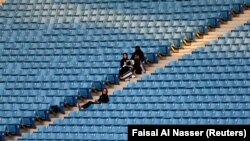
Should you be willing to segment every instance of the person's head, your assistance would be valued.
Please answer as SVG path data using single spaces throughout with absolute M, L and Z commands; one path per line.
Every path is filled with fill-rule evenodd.
M 135 51 L 140 51 L 140 49 L 141 51 L 140 46 L 135 46 Z
M 128 54 L 127 53 L 123 53 L 123 59 L 128 59 Z
M 107 95 L 108 94 L 108 90 L 109 89 L 105 88 L 102 90 L 102 94 Z

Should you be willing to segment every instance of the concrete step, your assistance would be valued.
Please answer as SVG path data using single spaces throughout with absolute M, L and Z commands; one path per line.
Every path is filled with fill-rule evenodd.
M 182 57 L 183 53 L 174 53 L 173 55 L 168 57 L 167 61 L 169 61 L 169 60 Z
M 169 59 L 168 57 L 168 59 L 158 63 L 157 64 L 153 64 L 150 68 L 158 67 L 163 66 L 165 66 L 167 62 L 169 62 L 170 57 Z
M 218 32 L 213 34 L 212 34 L 207 37 L 204 37 L 203 39 L 217 40 L 222 34 L 223 33 Z M 201 40 L 203 42 L 202 38 Z
M 219 31 L 220 33 L 229 32 L 233 29 L 232 28 L 224 27 L 216 29 L 217 34 Z
M 192 44 L 191 46 L 184 46 L 184 49 L 192 49 L 197 47 Z
M 208 35 L 213 36 L 218 36 L 222 33 L 217 31 L 220 31 L 217 29 L 213 29 L 215 30 L 211 32 L 210 31 Z M 232 29 L 231 27 L 230 31 Z
M 0 5 L 2 5 L 5 1 L 6 0 L 0 0 Z
M 191 49 L 186 48 L 182 50 L 177 51 L 179 52 L 177 53 L 185 53 L 183 54 L 187 53 L 190 53 Z
M 194 46 L 195 47 L 199 47 L 204 45 L 204 42 L 201 42 L 199 39 L 199 42 L 193 42 L 191 43 L 191 47 Z
M 228 24 L 232 25 L 230 24 L 236 25 L 240 25 L 245 23 L 245 21 L 249 18 L 238 18 L 240 19 L 235 19 L 235 21 L 232 21 L 229 23 Z
M 230 21 L 230 22 L 223 24 L 222 23 L 220 28 L 225 28 L 223 27 L 230 28 L 234 28 L 236 26 L 233 24 L 231 24 L 235 21 Z M 242 22 L 236 22 L 234 23 L 238 23 L 238 24 Z
M 240 19 L 235 19 L 235 21 L 232 21 L 228 24 L 234 24 L 232 25 L 238 24 L 236 25 L 240 24 L 244 24 L 245 22 L 248 18 L 238 18 Z M 242 20 L 243 19 L 245 20 Z
M 215 39 L 203 39 L 201 40 L 205 43 L 207 43 L 213 40 L 217 40 Z
M 219 37 L 218 34 L 213 34 L 215 35 L 209 35 L 203 38 L 204 39 L 217 39 Z
M 167 65 L 165 64 L 157 64 L 153 66 L 155 67 L 150 70 L 157 68 L 163 67 Z
M 249 18 L 248 16 L 250 15 L 250 14 L 245 14 L 247 15 L 243 15 L 235 18 L 235 20 L 231 22 L 245 22 L 243 21 Z

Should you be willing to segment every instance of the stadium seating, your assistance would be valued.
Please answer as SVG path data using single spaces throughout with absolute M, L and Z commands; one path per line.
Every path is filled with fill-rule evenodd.
M 244 5 L 250 5 L 249 0 L 205 0 L 201 1 L 189 0 L 160 0 L 156 1 L 146 0 L 137 1 L 113 0 L 7 0 L 0 8 L 0 73 L 1 77 L 0 84 L 0 139 L 4 140 L 4 133 L 20 135 L 20 128 L 35 128 L 35 120 L 50 120 L 49 114 L 59 109 L 63 114 L 65 104 L 76 106 L 78 97 L 91 98 L 91 90 L 102 90 L 106 83 L 119 84 L 118 71 L 122 52 L 132 53 L 134 45 L 140 45 L 148 58 L 152 62 L 157 63 L 159 54 L 168 55 L 170 47 L 183 48 L 183 42 L 196 40 L 196 34 L 207 34 L 209 27 L 220 27 L 220 20 L 231 20 L 231 13 L 242 13 Z M 128 87 L 121 91 L 116 92 L 110 99 L 110 104 L 95 105 L 78 113 L 73 113 L 67 118 L 63 120 L 56 120 L 52 126 L 41 128 L 33 134 L 24 134 L 22 140 L 104 140 L 126 140 L 127 134 L 126 125 L 135 123 L 140 124 L 243 124 L 249 123 L 249 84 L 249 23 L 236 29 L 231 33 L 227 33 L 218 40 L 198 49 L 191 55 L 185 55 L 181 60 L 161 69 L 157 69 L 153 75 L 143 77 L 138 83 L 130 83 Z
M 249 106 L 250 102 L 249 89 L 250 91 L 249 43 L 239 42 L 232 42 L 232 45 L 222 41 L 238 39 L 243 38 L 247 40 L 249 38 L 248 34 L 249 30 L 242 30 L 247 28 L 250 23 L 246 23 L 244 26 L 236 27 L 233 32 L 227 33 L 220 37 L 218 41 L 209 43 L 204 47 L 199 48 L 190 55 L 185 55 L 178 61 L 172 63 L 164 68 L 157 69 L 155 73 L 144 76 L 139 82 L 132 82 L 123 90 L 116 91 L 110 98 L 110 103 L 93 105 L 90 108 L 84 109 L 79 112 L 72 112 L 68 118 L 56 120 L 53 125 L 41 128 L 36 132 L 32 134 L 25 134 L 21 140 L 31 140 L 35 139 L 58 140 L 62 139 L 67 140 L 127 140 L 127 125 L 130 124 L 219 124 L 249 124 L 250 120 L 250 111 Z

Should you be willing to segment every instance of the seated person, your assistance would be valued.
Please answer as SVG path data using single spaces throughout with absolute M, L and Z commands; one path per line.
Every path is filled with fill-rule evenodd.
M 102 94 L 97 101 L 94 102 L 101 103 L 108 103 L 109 101 L 108 90 L 109 89 L 105 88 L 102 90 Z
M 133 65 L 134 61 L 133 60 L 129 60 L 128 58 L 128 54 L 127 53 L 123 53 L 123 57 L 120 62 L 120 68 L 119 73 L 120 79 L 124 79 L 124 80 L 128 78 L 135 77 L 132 75 Z
M 126 63 L 128 59 L 128 54 L 127 53 L 123 53 L 123 57 L 120 62 L 120 68 L 124 67 L 124 66 Z
M 85 104 L 80 107 L 82 108 L 86 108 L 92 104 L 109 103 L 107 102 L 109 102 L 108 89 L 106 88 L 105 87 L 102 91 L 102 93 L 98 100 L 92 101 L 90 101 Z
M 139 57 L 141 61 L 141 62 L 145 61 L 145 58 L 144 53 L 140 48 L 140 46 L 136 46 L 135 49 L 134 53 L 132 54 L 131 59 L 135 60 L 133 59 L 135 59 L 135 55 L 139 55 Z
M 136 54 L 134 59 L 133 72 L 135 74 L 142 74 L 141 60 L 140 59 L 139 55 Z
M 135 48 L 135 52 L 132 54 L 131 59 L 135 60 L 136 55 L 138 55 L 140 59 L 140 66 L 143 73 L 145 73 L 146 72 L 144 67 L 143 64 L 144 63 L 146 62 L 146 57 L 145 59 L 144 53 L 140 48 L 140 46 L 136 46 Z M 141 74 L 140 72 L 139 74 Z

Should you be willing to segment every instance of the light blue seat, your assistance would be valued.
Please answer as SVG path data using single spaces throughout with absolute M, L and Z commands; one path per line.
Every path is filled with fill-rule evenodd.
M 22 125 L 22 122 L 20 118 L 2 118 L 1 121 L 2 121 L 1 125 L 6 125 L 8 129 L 10 134 L 19 135 L 20 135 L 20 125 Z
M 22 115 L 19 109 L 36 113 L 39 118 L 49 120 L 49 108 L 55 106 L 59 106 L 63 112 L 63 104 L 75 104 L 77 95 L 91 98 L 91 89 L 96 88 L 100 90 L 105 87 L 102 82 L 119 84 L 118 71 L 119 67 L 120 53 L 124 52 L 133 53 L 131 47 L 137 44 L 141 46 L 147 58 L 156 64 L 158 53 L 168 55 L 170 45 L 182 46 L 182 41 L 186 39 L 195 40 L 194 33 L 199 32 L 205 34 L 208 30 L 208 26 L 218 27 L 221 19 L 229 19 L 232 11 L 241 12 L 244 0 L 218 1 L 212 0 L 198 1 L 181 1 L 155 2 L 145 1 L 138 3 L 127 2 L 126 4 L 114 1 L 100 0 L 91 1 L 45 0 L 32 1 L 36 6 L 31 6 L 31 1 L 25 0 L 20 1 L 12 0 L 0 8 L 0 22 L 4 36 L 0 39 L 0 46 L 2 50 L 1 65 L 1 90 L 3 90 L 3 96 L 14 96 L 8 99 L 4 97 L 4 103 L 0 104 L 2 111 L 18 111 L 17 115 L 12 114 L 16 112 L 10 112 L 4 116 L 21 116 L 25 118 L 32 114 L 26 113 Z M 34 140 L 38 139 L 45 140 L 67 139 L 106 140 L 126 139 L 125 123 L 138 123 L 159 124 L 163 123 L 188 124 L 228 124 L 232 123 L 243 124 L 249 122 L 247 109 L 249 100 L 247 96 L 249 83 L 247 73 L 249 73 L 248 60 L 248 35 L 249 26 L 245 25 L 235 29 L 233 33 L 226 34 L 217 41 L 207 44 L 205 48 L 199 48 L 191 55 L 184 56 L 182 60 L 172 63 L 167 67 L 155 70 L 157 75 L 147 76 L 135 83 L 129 83 L 127 88 L 114 94 L 119 96 L 110 97 L 110 104 L 92 105 L 86 109 L 80 111 L 81 115 L 74 120 L 75 116 L 70 116 L 66 119 L 54 122 L 55 125 L 63 125 L 63 128 L 56 126 L 52 129 L 48 128 L 41 130 L 45 134 L 37 133 L 29 135 L 24 135 L 24 140 Z M 227 120 L 217 111 L 226 109 L 236 113 L 227 113 Z M 171 110 L 170 116 L 163 113 L 167 110 Z M 69 133 L 63 134 L 58 132 L 65 129 Z M 245 110 L 245 113 L 238 113 L 239 109 Z M 86 127 L 86 129 L 76 128 L 75 126 Z M 20 95 L 33 97 L 29 98 L 20 97 Z M 118 119 L 126 116 L 130 119 Z M 112 127 L 111 132 L 105 127 Z M 16 12 L 16 9 L 27 12 Z M 203 115 L 203 110 L 213 112 L 207 112 Z M 84 130 L 84 134 L 76 132 Z M 189 111 L 190 108 L 199 112 Z M 33 76 L 23 78 L 18 76 Z M 182 109 L 189 109 L 184 113 Z M 93 131 L 89 126 L 93 124 Z M 169 118 L 162 119 L 163 115 Z M 93 54 L 103 55 L 98 57 Z M 30 19 L 31 14 L 35 17 Z M 85 76 L 80 78 L 76 76 Z M 49 76 L 45 78 L 41 76 Z

